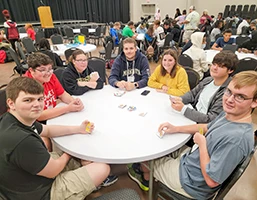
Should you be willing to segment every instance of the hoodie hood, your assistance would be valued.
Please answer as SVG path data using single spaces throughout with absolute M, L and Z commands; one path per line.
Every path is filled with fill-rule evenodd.
M 205 34 L 204 32 L 196 32 L 192 34 L 191 37 L 191 41 L 193 45 L 194 46 L 198 48 L 202 49 L 202 44 L 203 38 Z

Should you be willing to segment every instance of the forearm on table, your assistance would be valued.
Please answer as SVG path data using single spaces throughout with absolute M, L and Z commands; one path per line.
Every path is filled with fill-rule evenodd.
M 207 124 L 193 124 L 191 125 L 181 126 L 177 126 L 175 127 L 176 131 L 175 132 L 182 133 L 186 133 L 195 134 L 193 133 L 199 132 L 200 127 L 201 128 L 203 129 L 203 133 L 206 133 L 208 129 L 207 128 Z
M 46 125 L 48 126 L 43 125 L 43 130 L 40 136 L 47 137 L 51 138 L 59 136 L 69 135 L 77 133 L 80 133 L 80 126 L 70 126 L 54 125 Z

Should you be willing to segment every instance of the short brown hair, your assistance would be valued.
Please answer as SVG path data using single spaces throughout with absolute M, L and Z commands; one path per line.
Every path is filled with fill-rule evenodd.
M 165 55 L 169 55 L 173 57 L 175 61 L 175 63 L 170 73 L 170 75 L 173 79 L 176 75 L 176 73 L 179 67 L 178 64 L 178 55 L 176 51 L 172 49 L 168 49 L 170 50 L 167 50 L 163 53 L 162 58 L 162 62 L 163 60 Z M 161 76 L 165 76 L 167 72 L 165 68 L 163 66 L 161 61 Z
M 137 46 L 137 42 L 134 40 L 136 39 L 130 38 L 129 37 L 123 40 L 123 46 L 128 43 L 133 43 L 136 48 Z
M 76 60 L 76 58 L 77 56 L 82 54 L 88 57 L 87 52 L 86 54 L 83 50 L 77 49 L 79 50 L 75 50 L 69 58 L 69 62 L 72 62 L 72 60 Z
M 154 23 L 156 25 L 160 26 L 160 21 L 159 20 L 155 20 Z
M 253 92 L 253 99 L 256 100 L 257 98 L 257 72 L 255 71 L 245 71 L 238 73 L 234 75 L 231 81 L 233 81 L 234 85 L 235 88 L 238 89 L 242 88 L 242 87 L 255 85 L 255 90 Z
M 34 53 L 28 56 L 27 62 L 29 67 L 33 69 L 35 69 L 40 66 L 43 65 L 47 65 L 49 64 L 53 65 L 53 62 L 50 57 L 45 54 L 37 52 L 38 53 Z
M 227 50 L 223 50 L 221 51 L 214 56 L 212 63 L 215 64 L 216 64 L 222 67 L 226 67 L 229 70 L 233 70 L 234 72 L 239 62 L 237 55 L 231 51 Z
M 9 82 L 6 89 L 6 95 L 7 99 L 9 98 L 13 101 L 15 102 L 18 97 L 20 92 L 22 91 L 29 94 L 43 94 L 44 92 L 44 87 L 39 82 L 34 79 L 26 77 L 18 77 Z

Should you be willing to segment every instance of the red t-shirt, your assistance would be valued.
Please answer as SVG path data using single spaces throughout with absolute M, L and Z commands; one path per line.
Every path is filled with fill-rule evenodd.
M 52 108 L 56 106 L 56 103 L 58 96 L 62 95 L 64 92 L 64 90 L 62 86 L 59 81 L 55 75 L 56 74 L 52 74 L 50 81 L 43 84 L 44 90 L 44 110 L 49 109 L 47 108 Z M 30 78 L 33 78 L 30 72 L 28 71 L 23 75 L 28 77 Z
M 26 33 L 27 31 L 28 37 L 30 37 L 34 42 L 35 38 L 35 34 L 36 34 L 34 30 L 31 28 L 27 29 Z

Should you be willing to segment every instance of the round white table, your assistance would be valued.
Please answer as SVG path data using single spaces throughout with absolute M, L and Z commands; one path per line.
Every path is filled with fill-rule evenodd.
M 143 41 L 145 37 L 145 34 L 141 33 L 137 35 L 136 40 Z
M 96 45 L 90 44 L 83 45 L 75 44 L 59 44 L 57 45 L 51 45 L 51 50 L 56 53 L 60 56 L 63 56 L 65 51 L 66 50 L 73 47 L 83 50 L 86 53 L 94 51 L 96 49 Z
M 161 139 L 156 135 L 159 125 L 167 121 L 175 125 L 187 125 L 195 123 L 171 108 L 168 94 L 159 93 L 154 89 L 148 87 L 127 92 L 123 96 L 118 97 L 113 94 L 120 90 L 109 85 L 100 90 L 90 91 L 79 97 L 83 102 L 85 107 L 83 111 L 74 113 L 69 113 L 47 121 L 48 124 L 76 125 L 80 124 L 83 120 L 87 119 L 95 124 L 95 130 L 90 134 L 77 134 L 53 138 L 54 143 L 62 150 L 73 156 L 81 159 L 104 163 L 121 164 L 140 162 L 150 160 L 150 166 L 149 199 L 152 200 L 153 182 L 153 160 L 173 152 L 182 146 L 191 138 L 190 134 L 181 133 L 175 134 L 167 134 Z M 146 89 L 151 91 L 147 96 L 142 96 L 141 93 Z M 133 111 L 129 111 L 128 106 L 134 106 L 137 108 Z M 144 117 L 139 115 L 143 113 L 147 113 Z M 121 105 L 127 105 L 123 108 L 119 108 Z
M 95 33 L 96 31 L 96 29 L 90 28 L 88 30 L 89 33 Z M 73 29 L 73 33 L 77 33 L 75 34 L 80 33 L 80 29 Z
M 168 121 L 176 125 L 194 124 L 194 122 L 186 118 L 172 109 L 170 105 L 169 97 L 167 94 L 159 93 L 156 90 L 149 88 L 138 89 L 130 92 L 126 92 L 122 97 L 117 97 L 113 95 L 118 89 L 112 87 L 108 85 L 101 90 L 90 91 L 79 97 L 83 102 L 85 107 L 83 111 L 79 112 L 70 113 L 48 120 L 48 124 L 79 125 L 82 121 L 86 119 L 95 123 L 95 129 L 92 134 L 78 134 L 53 138 L 53 140 L 60 149 L 74 156 L 82 159 L 100 162 L 117 164 L 124 163 L 139 162 L 158 158 L 176 150 L 186 143 L 190 139 L 190 134 L 167 134 L 161 140 L 156 134 L 161 123 Z M 152 91 L 146 96 L 142 96 L 140 93 L 146 89 Z M 128 106 L 136 106 L 136 111 L 128 111 Z M 122 104 L 127 105 L 124 109 L 118 107 Z M 138 115 L 147 112 L 144 117 Z
M 211 63 L 212 63 L 213 59 L 216 54 L 220 52 L 221 51 L 213 50 L 205 50 L 206 56 L 207 56 L 206 60 Z M 257 59 L 257 56 L 251 53 L 240 53 L 236 51 L 236 53 L 235 53 L 237 56 L 239 60 L 244 58 L 248 57 L 252 58 Z

